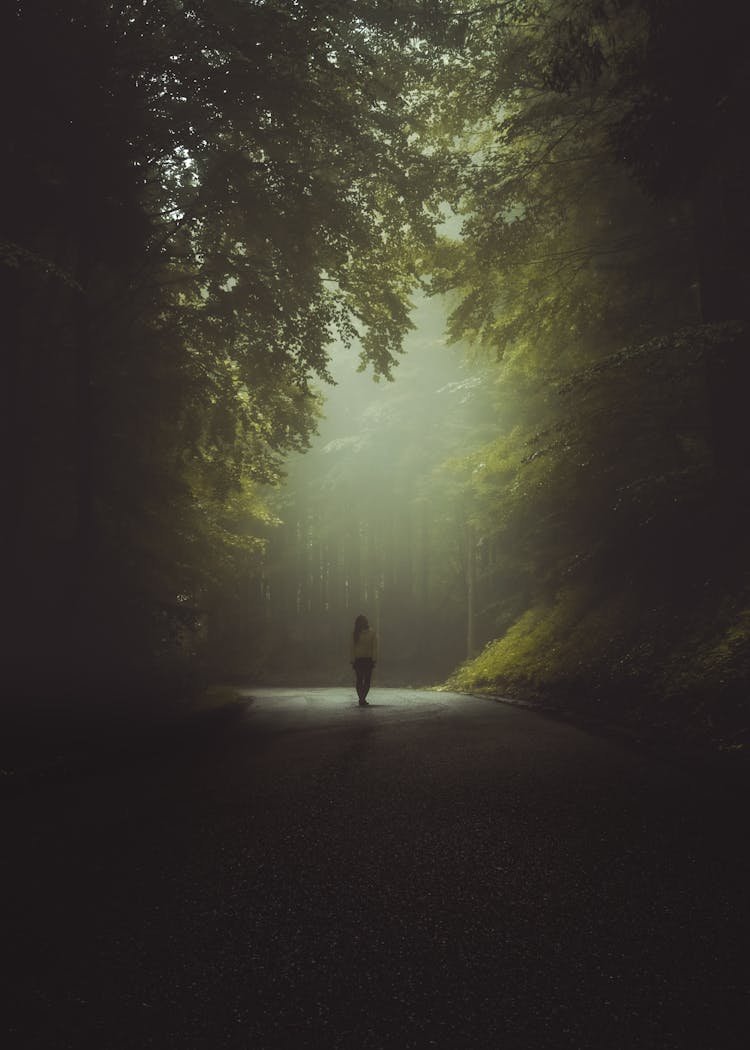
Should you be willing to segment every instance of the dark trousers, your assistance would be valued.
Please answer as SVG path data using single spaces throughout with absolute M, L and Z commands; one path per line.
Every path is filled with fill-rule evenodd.
M 361 703 L 366 699 L 370 688 L 372 672 L 374 666 L 374 662 L 371 658 L 365 657 L 357 657 L 354 662 L 354 668 L 356 675 L 356 690 Z

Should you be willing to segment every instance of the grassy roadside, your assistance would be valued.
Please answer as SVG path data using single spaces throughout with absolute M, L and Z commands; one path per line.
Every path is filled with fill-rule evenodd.
M 448 688 L 480 695 L 502 696 L 585 720 L 617 725 L 630 733 L 700 742 L 724 749 L 750 749 L 750 604 L 729 598 L 717 608 L 707 599 L 676 609 L 665 601 L 638 602 L 630 592 L 614 590 L 599 598 L 582 588 L 567 587 L 549 601 L 541 601 L 519 613 L 500 636 L 490 642 L 474 658 L 459 666 L 445 683 Z

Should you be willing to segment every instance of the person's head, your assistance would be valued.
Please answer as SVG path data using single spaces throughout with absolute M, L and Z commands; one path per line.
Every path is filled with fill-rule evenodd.
M 355 641 L 359 638 L 360 634 L 369 627 L 369 623 L 366 617 L 362 613 L 356 617 L 354 625 L 354 637 Z

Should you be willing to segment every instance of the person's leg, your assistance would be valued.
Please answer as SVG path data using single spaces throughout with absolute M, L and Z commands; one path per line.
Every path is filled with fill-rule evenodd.
M 364 699 L 363 693 L 364 685 L 364 669 L 361 660 L 358 658 L 354 663 L 354 668 L 356 676 L 356 690 L 360 703 L 362 703 Z
M 368 660 L 364 663 L 363 670 L 363 683 L 362 681 L 363 690 L 361 699 L 365 702 L 370 689 L 373 666 L 372 660 Z

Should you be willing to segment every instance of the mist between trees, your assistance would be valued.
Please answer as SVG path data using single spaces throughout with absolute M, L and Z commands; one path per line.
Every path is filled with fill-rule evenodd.
M 325 392 L 324 415 L 311 450 L 288 461 L 286 481 L 272 503 L 281 524 L 271 531 L 257 596 L 255 636 L 264 641 L 262 672 L 274 678 L 310 677 L 327 682 L 349 681 L 348 645 L 353 619 L 363 609 L 380 636 L 380 682 L 431 683 L 447 675 L 467 654 L 469 616 L 470 562 L 477 544 L 463 478 L 463 464 L 451 460 L 464 455 L 467 444 L 494 433 L 496 417 L 479 368 L 466 363 L 462 349 L 447 347 L 443 336 L 446 315 L 434 301 L 422 301 L 412 317 L 415 329 L 407 338 L 395 382 L 374 384 L 369 376 L 355 371 L 356 355 L 341 348 L 333 355 L 332 372 L 337 385 Z
M 358 611 L 376 621 L 382 637 L 381 682 L 436 682 L 521 696 L 552 697 L 618 718 L 673 723 L 744 741 L 750 646 L 748 578 L 748 273 L 747 12 L 726 0 L 706 8 L 695 0 L 512 0 L 499 4 L 157 0 L 139 4 L 19 2 L 0 15 L 6 121 L 0 267 L 4 301 L 7 608 L 10 613 L 8 678 L 13 695 L 166 695 L 225 674 L 303 681 L 347 680 L 346 636 Z

